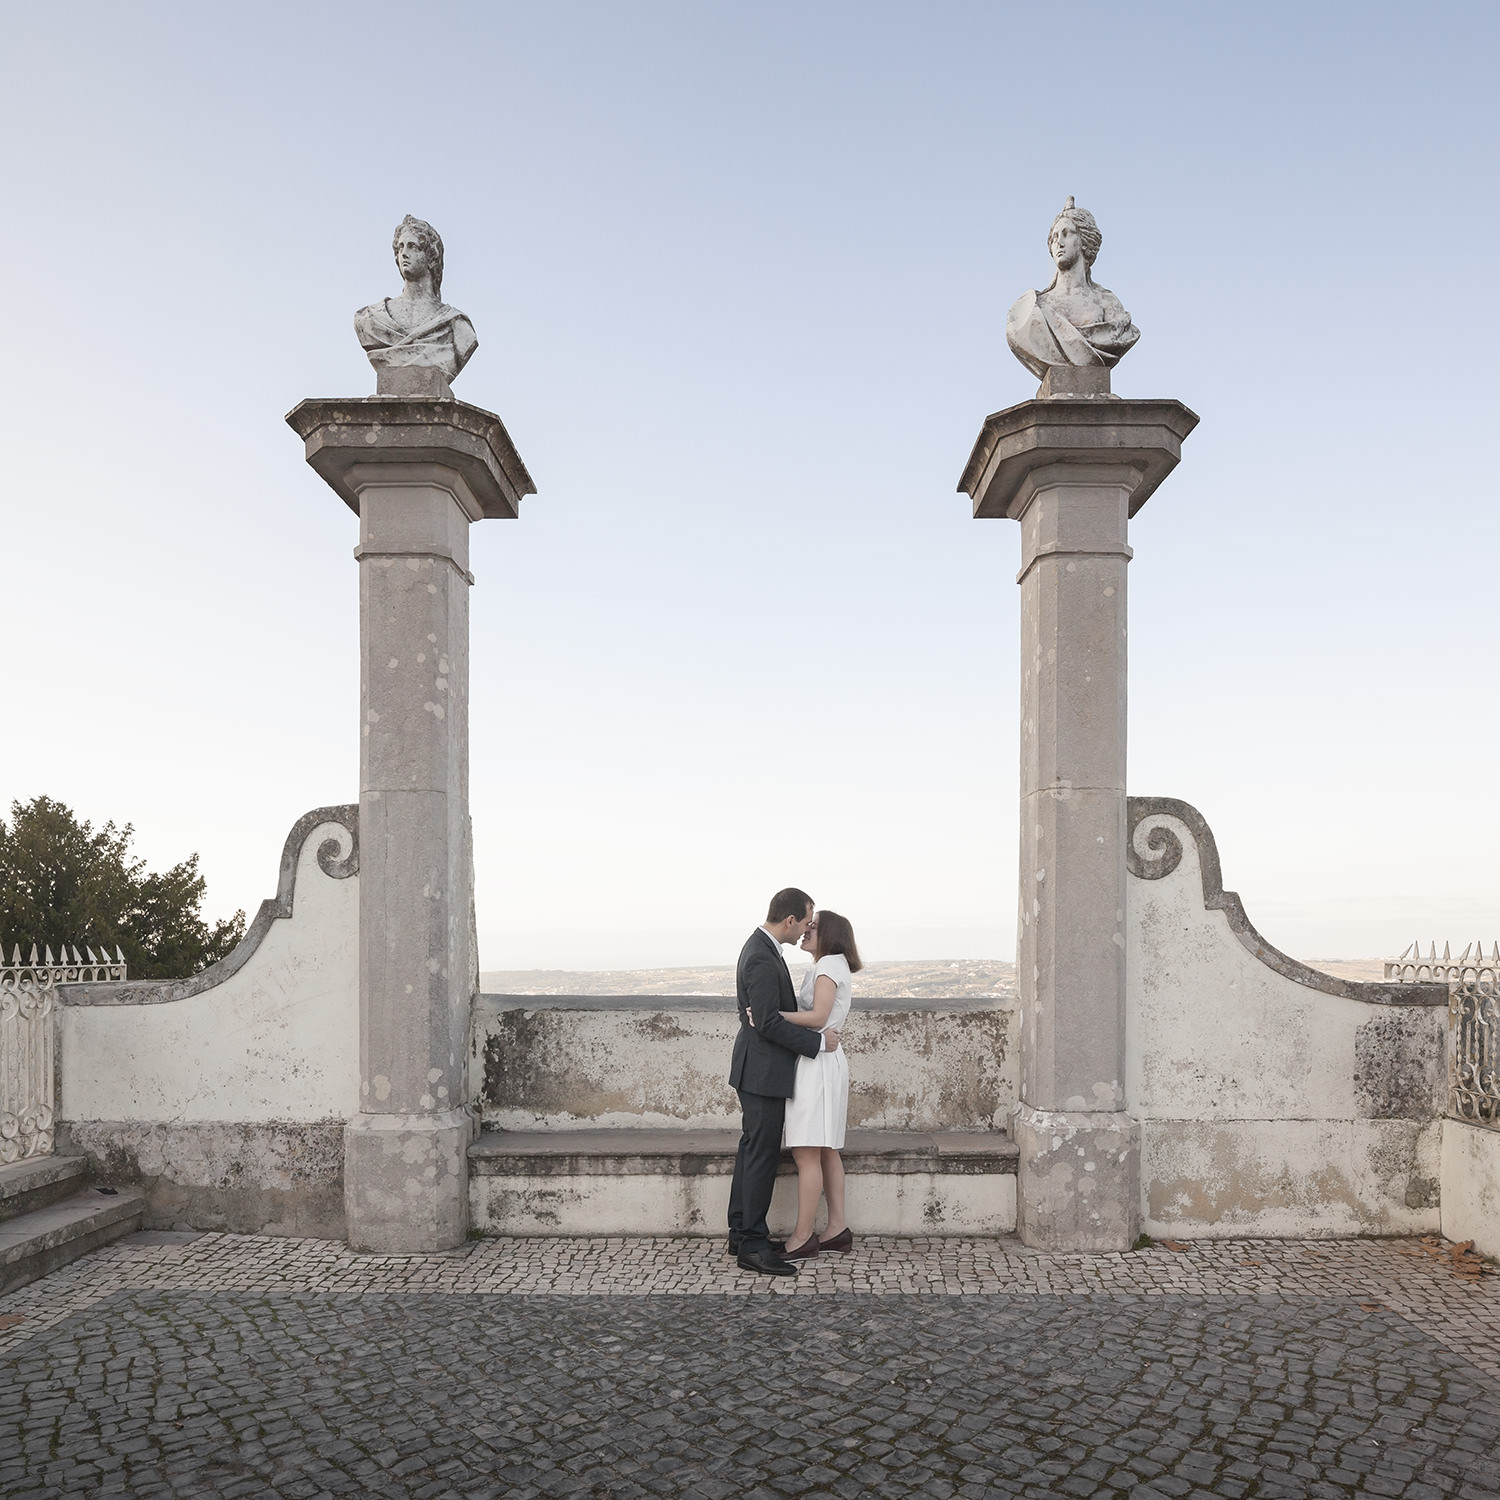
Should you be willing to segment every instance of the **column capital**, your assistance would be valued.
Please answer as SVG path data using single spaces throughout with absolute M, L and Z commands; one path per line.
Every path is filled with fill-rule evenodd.
M 439 471 L 472 522 L 487 518 L 517 518 L 522 497 L 535 493 L 535 486 L 498 415 L 452 399 L 378 396 L 362 398 L 309 398 L 288 413 L 286 421 L 305 442 L 305 459 L 357 514 L 360 491 L 372 483 L 399 484 L 405 476 L 418 483 L 430 483 Z
M 987 416 L 957 488 L 972 497 L 974 518 L 1017 517 L 1037 487 L 1029 478 L 1036 471 L 1059 465 L 1079 465 L 1089 470 L 1088 482 L 1100 482 L 1100 469 L 1127 468 L 1139 471 L 1130 494 L 1128 512 L 1132 517 L 1180 460 L 1182 443 L 1198 423 L 1198 416 L 1177 400 L 1103 397 L 1051 397 L 1027 401 Z

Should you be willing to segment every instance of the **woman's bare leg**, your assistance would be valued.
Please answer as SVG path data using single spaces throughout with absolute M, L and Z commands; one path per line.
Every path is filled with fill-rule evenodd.
M 845 1214 L 845 1176 L 840 1153 L 834 1148 L 821 1148 L 819 1152 L 822 1184 L 828 1203 L 828 1220 L 821 1238 L 832 1238 L 843 1232 L 847 1225 Z
M 822 1149 L 817 1147 L 793 1147 L 792 1151 L 798 1172 L 798 1214 L 795 1228 L 787 1241 L 788 1249 L 799 1247 L 811 1238 L 817 1210 L 823 1191 Z

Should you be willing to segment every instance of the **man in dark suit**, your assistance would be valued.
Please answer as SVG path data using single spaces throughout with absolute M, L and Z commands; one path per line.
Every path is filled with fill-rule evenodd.
M 786 1101 L 794 1094 L 797 1058 L 838 1048 L 838 1033 L 795 1026 L 782 1019 L 782 1013 L 797 1010 L 796 995 L 780 945 L 799 941 L 814 918 L 813 900 L 799 889 L 787 888 L 773 896 L 765 923 L 749 936 L 737 965 L 737 1001 L 740 1025 L 735 1041 L 729 1081 L 738 1093 L 742 1109 L 742 1130 L 731 1186 L 728 1217 L 729 1247 L 741 1268 L 771 1275 L 795 1275 L 798 1267 L 781 1259 L 769 1236 L 766 1220 L 780 1156 Z

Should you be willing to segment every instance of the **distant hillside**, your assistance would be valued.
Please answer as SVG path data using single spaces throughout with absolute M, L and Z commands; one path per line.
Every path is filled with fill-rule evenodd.
M 1314 958 L 1301 960 L 1310 968 L 1339 978 L 1354 981 L 1379 981 L 1384 979 L 1384 959 L 1322 959 Z
M 728 965 L 716 967 L 594 971 L 542 970 L 485 971 L 480 976 L 484 993 L 555 995 L 734 995 L 734 969 Z M 936 998 L 970 996 L 1014 996 L 1014 964 L 998 960 L 870 962 L 855 978 L 855 995 L 907 998 Z M 793 962 L 793 977 L 800 977 L 803 964 Z

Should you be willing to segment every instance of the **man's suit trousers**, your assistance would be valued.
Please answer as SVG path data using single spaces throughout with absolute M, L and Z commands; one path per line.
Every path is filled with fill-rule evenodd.
M 738 1091 L 742 1112 L 742 1130 L 731 1185 L 728 1215 L 729 1234 L 746 1251 L 769 1251 L 769 1232 L 767 1221 L 781 1151 L 786 1099 Z

